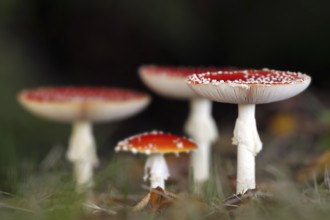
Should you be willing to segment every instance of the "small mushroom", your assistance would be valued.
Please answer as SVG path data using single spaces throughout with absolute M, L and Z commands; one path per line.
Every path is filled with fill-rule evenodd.
M 190 100 L 190 112 L 187 120 L 184 126 L 185 133 L 186 133 L 195 140 L 198 145 L 198 149 L 192 153 L 192 160 L 193 176 L 195 184 L 199 185 L 209 179 L 210 171 L 210 149 L 211 145 L 218 137 L 218 132 L 216 123 L 212 116 L 212 102 L 204 97 L 200 97 L 186 85 L 186 78 L 193 73 L 198 73 L 223 70 L 230 70 L 234 68 L 199 67 L 201 68 L 183 67 L 164 66 L 148 65 L 139 67 L 139 74 L 145 84 L 154 91 L 160 95 L 171 98 L 186 100 Z
M 160 187 L 165 190 L 165 180 L 167 180 L 170 175 L 166 161 L 163 154 L 172 153 L 178 154 L 184 152 L 188 153 L 189 152 L 196 149 L 196 144 L 192 141 L 182 137 L 157 131 L 151 131 L 153 132 L 136 135 L 119 142 L 115 149 L 116 152 L 123 151 L 129 151 L 135 154 L 140 153 L 148 155 L 144 170 L 144 180 L 150 180 L 152 189 L 155 188 Z
M 93 167 L 98 166 L 98 160 L 95 141 L 92 132 L 92 122 L 103 122 L 117 120 L 129 117 L 139 112 L 146 107 L 150 101 L 150 97 L 146 94 L 126 89 L 99 87 L 43 87 L 29 90 L 24 90 L 18 94 L 18 100 L 27 110 L 41 117 L 60 122 L 66 122 L 73 123 L 72 133 L 69 142 L 69 149 L 66 155 L 68 160 L 72 162 L 74 167 L 74 175 L 78 189 L 83 188 L 87 188 L 92 186 Z
M 262 150 L 262 144 L 257 130 L 255 118 L 255 104 L 267 103 L 284 100 L 294 96 L 300 93 L 308 87 L 312 78 L 305 74 L 292 72 L 266 69 L 260 70 L 219 71 L 219 72 L 196 74 L 189 77 L 187 82 L 191 89 L 201 96 L 208 98 L 214 101 L 227 103 L 238 104 L 238 117 L 236 121 L 234 132 L 234 136 L 232 140 L 234 145 L 238 145 L 237 174 L 237 181 L 236 194 L 242 194 L 250 189 L 255 189 L 256 185 L 255 180 L 255 156 Z

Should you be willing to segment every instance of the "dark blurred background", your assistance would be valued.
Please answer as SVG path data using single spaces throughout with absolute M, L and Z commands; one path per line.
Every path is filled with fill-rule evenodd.
M 105 159 L 111 158 L 113 147 L 117 141 L 128 136 L 145 130 L 158 129 L 182 134 L 182 126 L 189 108 L 186 102 L 166 99 L 154 94 L 143 85 L 137 74 L 137 68 L 143 64 L 152 64 L 204 66 L 230 66 L 260 68 L 266 67 L 275 69 L 305 72 L 313 77 L 309 98 L 324 107 L 330 84 L 330 25 L 329 0 L 288 0 L 266 1 L 258 0 L 244 1 L 232 0 L 228 1 L 214 0 L 170 0 L 166 1 L 144 0 L 99 0 L 89 1 L 67 0 L 48 1 L 42 0 L 0 0 L 0 98 L 2 102 L 0 109 L 0 149 L 5 153 L 0 153 L 2 186 L 11 187 L 14 180 L 21 178 L 21 170 L 35 170 L 50 149 L 56 145 L 66 147 L 70 126 L 42 120 L 24 111 L 16 101 L 16 93 L 22 89 L 48 85 L 90 85 L 121 86 L 147 92 L 153 95 L 153 101 L 147 110 L 135 117 L 119 122 L 95 125 L 95 133 L 100 151 Z M 231 134 L 236 114 L 236 106 L 217 103 L 214 107 L 214 115 L 219 123 L 219 132 Z M 260 131 L 267 128 L 266 117 L 257 116 Z M 271 113 L 278 110 L 274 105 L 270 105 Z M 260 107 L 257 112 L 266 111 L 268 107 Z

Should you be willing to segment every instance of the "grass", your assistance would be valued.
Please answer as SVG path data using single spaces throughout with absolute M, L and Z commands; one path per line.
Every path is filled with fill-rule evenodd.
M 269 175 L 273 177 L 259 189 L 258 193 L 254 193 L 249 196 L 239 199 L 240 205 L 236 207 L 227 206 L 224 200 L 232 194 L 228 188 L 229 182 L 219 175 L 219 170 L 214 170 L 213 178 L 204 187 L 204 194 L 200 197 L 192 195 L 190 188 L 181 189 L 175 188 L 175 183 L 169 184 L 168 189 L 176 190 L 179 199 L 168 208 L 155 212 L 147 208 L 139 212 L 132 211 L 132 207 L 148 192 L 139 185 L 144 183 L 135 176 L 125 175 L 131 171 L 133 165 L 143 167 L 143 158 L 123 157 L 119 159 L 113 159 L 111 163 L 97 172 L 94 191 L 96 199 L 87 213 L 84 205 L 84 197 L 75 193 L 74 186 L 71 180 L 70 170 L 64 170 L 60 160 L 57 167 L 53 167 L 49 170 L 35 173 L 20 183 L 15 194 L 0 191 L 0 219 L 13 219 L 17 220 L 60 219 L 149 219 L 256 219 L 326 219 L 330 214 L 330 172 L 325 172 L 324 178 L 320 181 L 316 180 L 298 185 L 282 171 L 273 168 L 269 170 Z M 137 182 L 137 186 L 132 185 Z

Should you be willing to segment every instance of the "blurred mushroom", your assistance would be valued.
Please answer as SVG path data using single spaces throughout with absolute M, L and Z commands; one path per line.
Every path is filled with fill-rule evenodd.
M 189 152 L 196 149 L 196 144 L 190 140 L 182 137 L 171 134 L 166 134 L 162 132 L 153 131 L 153 132 L 136 135 L 119 142 L 115 149 L 116 152 L 123 151 L 129 151 L 135 154 L 140 153 L 148 155 L 147 160 L 145 164 L 144 175 L 144 180 L 150 180 L 152 189 L 155 188 L 160 187 L 165 190 L 165 180 L 167 180 L 170 174 L 168 168 L 164 155 L 168 153 L 173 153 L 178 154 L 184 152 L 188 153 Z
M 250 189 L 255 189 L 255 156 L 259 153 L 262 148 L 262 144 L 257 130 L 255 118 L 255 104 L 269 103 L 290 98 L 300 93 L 307 88 L 312 79 L 306 74 L 265 69 L 260 70 L 219 71 L 219 72 L 199 74 L 190 76 L 187 82 L 191 89 L 202 96 L 218 102 L 238 104 L 238 117 L 236 121 L 234 132 L 234 136 L 232 140 L 234 145 L 238 145 L 237 174 L 237 181 L 236 194 L 242 194 Z
M 117 120 L 129 117 L 139 112 L 147 106 L 150 101 L 150 97 L 146 94 L 126 89 L 99 87 L 44 87 L 30 90 L 24 90 L 18 94 L 18 100 L 27 110 L 41 117 L 60 122 L 68 122 L 73 123 L 73 128 L 69 143 L 69 149 L 67 152 L 67 159 L 73 163 L 75 180 L 78 188 L 87 188 L 92 186 L 93 167 L 98 166 L 98 159 L 96 151 L 96 147 L 94 137 L 92 133 L 92 122 L 103 122 Z
M 216 123 L 212 116 L 212 102 L 209 100 L 199 96 L 186 85 L 186 80 L 188 76 L 194 73 L 198 73 L 223 70 L 230 70 L 234 68 L 199 67 L 201 68 L 183 67 L 164 66 L 148 65 L 139 67 L 139 73 L 141 78 L 146 85 L 158 94 L 166 97 L 184 100 L 190 100 L 190 112 L 187 120 L 184 126 L 184 129 L 187 134 L 195 140 L 198 145 L 198 149 L 192 153 L 192 158 L 193 176 L 195 184 L 201 184 L 209 179 L 210 171 L 210 149 L 211 145 L 218 137 L 218 132 Z

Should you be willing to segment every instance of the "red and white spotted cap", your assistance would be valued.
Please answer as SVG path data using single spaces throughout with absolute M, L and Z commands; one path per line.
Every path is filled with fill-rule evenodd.
M 219 102 L 238 104 L 255 104 L 268 103 L 287 99 L 300 93 L 308 87 L 311 81 L 311 77 L 305 74 L 297 72 L 282 71 L 267 69 L 253 70 L 220 71 L 190 75 L 187 80 L 187 83 L 191 89 L 199 95 L 210 99 Z
M 18 94 L 18 100 L 27 110 L 39 116 L 57 121 L 67 122 L 71 122 L 79 120 L 85 120 L 95 122 L 111 121 L 128 117 L 137 113 L 146 107 L 150 101 L 150 95 L 132 90 L 126 89 L 102 87 L 78 87 L 68 86 L 66 87 L 45 87 L 28 90 L 24 90 Z
M 223 70 L 231 70 L 236 68 L 228 67 L 229 68 L 208 67 L 200 67 L 196 68 L 192 67 L 185 67 L 181 66 L 177 67 L 173 66 L 146 65 L 139 67 L 139 74 L 143 82 L 151 89 L 160 95 L 167 97 L 181 99 L 190 99 L 197 96 L 186 84 L 186 80 L 188 76 L 194 73 L 198 73 L 213 72 Z
M 193 141 L 186 138 L 171 134 L 165 133 L 158 131 L 151 131 L 153 132 L 139 134 L 128 138 L 124 140 L 119 142 L 115 148 L 115 152 L 122 151 L 130 151 L 134 153 L 141 153 L 149 155 L 155 153 L 174 153 L 189 152 L 194 150 L 198 147 Z

